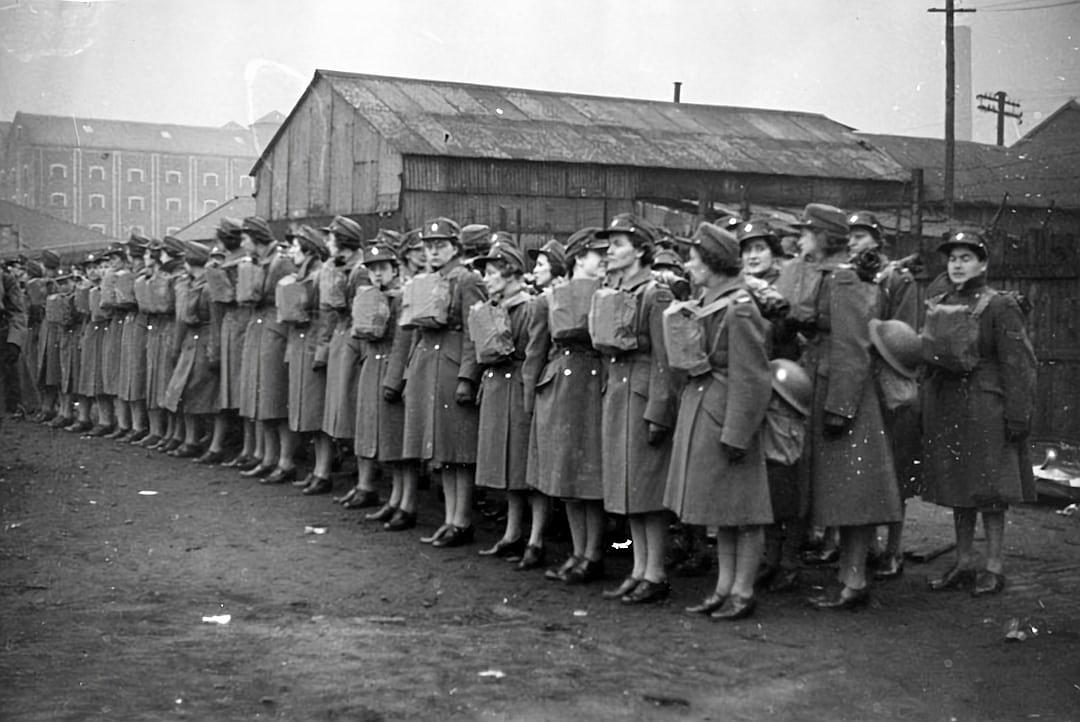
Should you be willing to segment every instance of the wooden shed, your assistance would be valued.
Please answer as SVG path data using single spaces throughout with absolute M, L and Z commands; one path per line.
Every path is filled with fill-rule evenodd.
M 317 221 L 336 214 L 350 215 L 372 232 L 379 226 L 406 230 L 433 216 L 446 215 L 462 223 L 479 222 L 516 234 L 522 246 L 532 247 L 553 236 L 563 238 L 585 225 L 603 225 L 612 214 L 636 208 L 634 203 L 697 200 L 705 217 L 714 202 L 739 202 L 749 197 L 755 202 L 795 206 L 818 200 L 846 207 L 894 207 L 903 200 L 907 171 L 843 125 L 818 114 L 605 97 L 365 75 L 319 70 L 255 165 L 257 213 L 278 224 L 305 219 Z

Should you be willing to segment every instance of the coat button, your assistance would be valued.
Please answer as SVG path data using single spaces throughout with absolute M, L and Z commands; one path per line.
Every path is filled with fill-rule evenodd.
M 438 350 L 440 349 L 440 345 L 439 344 L 435 344 L 433 348 L 435 349 L 433 350 Z
M 569 349 L 568 349 L 564 351 L 564 355 L 569 356 L 570 354 L 571 353 Z
M 512 374 L 510 373 L 506 373 L 505 376 L 506 379 L 510 379 L 512 376 Z
M 489 370 L 487 374 L 487 375 L 489 378 L 493 378 L 494 376 L 494 372 Z
M 594 369 L 592 370 L 591 371 L 591 375 L 595 376 L 597 375 L 597 371 Z
M 193 336 L 194 340 L 198 340 L 199 338 L 198 334 L 196 334 Z
M 700 386 L 696 389 L 700 392 L 703 391 L 703 386 Z
M 613 363 L 616 363 L 617 361 L 616 357 L 613 356 L 611 359 L 612 364 Z
M 302 339 L 306 337 L 305 336 L 304 333 L 300 333 L 298 337 Z
M 628 377 L 623 377 L 622 380 L 623 383 L 627 383 L 628 381 Z
M 153 326 L 151 325 L 149 325 L 147 326 L 148 330 L 152 330 L 153 328 Z
M 563 371 L 564 375 L 565 376 L 570 376 L 572 373 L 571 369 L 566 369 Z
M 257 319 L 257 323 L 260 324 L 264 323 L 262 322 L 264 321 L 260 318 L 261 319 Z

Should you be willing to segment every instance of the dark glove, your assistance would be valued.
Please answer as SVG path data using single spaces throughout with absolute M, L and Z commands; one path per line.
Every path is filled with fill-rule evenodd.
M 861 252 L 851 259 L 857 274 L 862 281 L 869 282 L 873 282 L 878 273 L 882 270 L 884 266 L 882 256 L 874 250 L 871 249 Z
M 1013 443 L 1020 442 L 1027 438 L 1030 432 L 1029 425 L 1027 422 L 1011 420 L 1006 420 L 1006 438 L 1008 442 Z
M 207 362 L 210 370 L 216 371 L 220 369 L 220 359 L 216 356 L 208 356 Z
M 844 434 L 851 426 L 852 420 L 837 414 L 830 412 L 826 412 L 824 418 L 823 433 L 828 438 L 838 438 Z
M 722 442 L 722 447 L 727 456 L 729 463 L 736 464 L 743 460 L 747 453 L 748 452 L 744 449 L 732 446 Z
M 394 404 L 401 401 L 402 395 L 399 390 L 388 386 L 382 386 L 383 399 L 388 403 Z
M 466 406 L 475 403 L 475 394 L 472 382 L 467 379 L 459 379 L 455 393 L 455 402 L 461 406 Z
M 656 446 L 662 443 L 669 433 L 669 429 L 654 423 L 648 422 L 647 443 L 651 446 Z
M 313 370 L 321 370 L 326 368 L 327 364 L 326 359 L 322 359 L 317 356 L 313 358 L 312 365 Z

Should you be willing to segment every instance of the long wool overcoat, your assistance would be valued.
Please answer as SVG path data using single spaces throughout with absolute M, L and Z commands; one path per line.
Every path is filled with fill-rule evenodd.
M 60 366 L 61 374 L 60 389 L 61 393 L 73 394 L 78 392 L 79 369 L 81 352 L 80 347 L 86 318 L 77 312 L 73 316 L 72 324 L 64 328 L 60 340 Z
M 220 327 L 219 407 L 223 410 L 238 410 L 240 406 L 241 372 L 244 341 L 246 331 L 251 319 L 252 307 L 248 305 L 240 305 L 234 300 L 227 303 L 219 303 Z M 237 283 L 237 265 L 245 256 L 243 250 L 230 251 L 228 256 L 221 266 L 234 290 Z
M 527 293 L 522 292 L 500 303 L 508 312 L 515 351 L 499 362 L 482 366 L 480 387 L 476 484 L 485 487 L 518 491 L 527 490 L 527 466 L 531 423 L 531 419 L 524 409 L 522 366 L 528 341 L 530 300 Z
M 704 318 L 704 336 L 709 355 L 710 372 L 690 377 L 682 390 L 663 504 L 687 524 L 730 526 L 771 524 L 773 519 L 765 460 L 760 441 L 760 431 L 771 395 L 771 375 L 767 352 L 768 325 L 738 278 L 729 279 L 702 296 L 702 306 L 728 297 L 728 306 Z M 723 444 L 747 451 L 739 462 L 730 463 Z
M 149 314 L 147 318 L 146 361 L 146 394 L 147 408 L 153 410 L 164 408 L 166 391 L 174 370 L 179 351 L 176 334 L 176 313 L 174 308 L 173 312 Z M 169 277 L 175 290 L 184 273 L 180 259 L 171 259 L 152 273 Z
M 421 328 L 414 330 L 415 341 L 405 375 L 405 435 L 403 449 L 405 458 L 430 461 L 436 464 L 475 464 L 479 415 L 475 404 L 460 405 L 456 403 L 455 394 L 459 380 L 469 380 L 475 390 L 480 379 L 480 369 L 472 342 L 468 336 L 468 311 L 472 304 L 485 299 L 485 292 L 478 276 L 464 267 L 456 257 L 437 271 L 450 283 L 450 296 L 447 326 L 439 329 Z
M 119 363 L 117 385 L 117 397 L 123 401 L 143 401 L 146 396 L 146 377 L 147 373 L 146 356 L 144 352 L 148 330 L 148 318 L 146 313 L 136 308 L 130 308 L 125 311 L 120 347 L 121 353 Z M 149 269 L 141 269 L 137 274 L 134 282 L 138 284 L 147 282 L 152 273 Z
M 286 323 L 288 334 L 285 358 L 288 365 L 288 425 L 291 430 L 302 433 L 321 430 L 326 388 L 326 368 L 320 364 L 316 369 L 316 361 L 321 341 L 318 284 L 318 277 L 322 264 L 318 259 L 307 259 L 296 273 L 296 283 L 306 286 L 308 302 L 306 307 L 311 320 L 305 324 Z
M 327 305 L 325 298 L 320 312 L 324 319 L 321 346 L 325 347 L 326 389 L 321 427 L 323 432 L 334 438 L 351 439 L 355 438 L 355 425 L 359 401 L 357 395 L 362 342 L 351 335 L 351 302 L 358 286 L 370 284 L 366 268 L 361 263 L 362 255 L 359 249 L 343 267 L 330 266 L 325 272 L 339 272 L 344 274 L 346 279 L 344 305 L 338 307 Z
M 874 382 L 868 326 L 870 319 L 880 317 L 882 305 L 879 285 L 861 281 L 854 269 L 835 256 L 820 264 L 823 275 L 816 302 L 816 332 L 812 333 L 802 364 L 813 381 L 813 405 L 807 431 L 807 447 L 803 455 L 802 473 L 809 473 L 810 507 L 813 523 L 820 526 L 854 526 L 885 523 L 900 520 L 901 504 L 891 447 L 884 426 L 880 404 Z M 838 436 L 827 436 L 823 427 L 826 411 L 848 419 L 850 425 Z
M 264 273 L 261 300 L 253 305 L 252 315 L 245 334 L 242 360 L 241 381 L 240 416 L 260 421 L 286 419 L 288 415 L 288 369 L 285 359 L 287 328 L 276 319 L 275 292 L 277 282 L 296 269 L 287 257 L 271 252 L 264 257 L 250 261 L 263 267 Z
M 607 371 L 603 395 L 602 424 L 602 471 L 605 511 L 617 514 L 639 514 L 663 510 L 664 491 L 671 448 L 671 434 L 676 420 L 676 399 L 663 341 L 662 313 L 675 298 L 669 288 L 653 280 L 649 268 L 644 268 L 634 276 L 622 279 L 616 287 L 637 297 L 637 350 L 607 358 Z M 658 444 L 648 444 L 648 423 L 655 424 L 669 431 Z
M 549 496 L 575 500 L 600 500 L 604 497 L 601 470 L 601 447 L 603 364 L 600 356 L 585 339 L 574 342 L 554 341 L 550 334 L 549 311 L 550 292 L 546 291 L 531 301 L 529 317 L 529 336 L 523 368 L 523 410 L 532 416 L 527 474 L 527 484 Z
M 185 276 L 178 283 L 186 287 L 177 294 L 177 302 L 180 306 L 175 332 L 179 338 L 179 354 L 165 394 L 163 407 L 171 411 L 192 414 L 209 414 L 218 411 L 218 373 L 214 367 L 219 358 L 218 339 L 212 324 L 213 312 L 205 277 L 195 278 Z
M 104 386 L 102 374 L 102 346 L 107 328 L 107 321 L 92 315 L 85 327 L 81 343 L 81 353 L 79 377 L 79 393 L 88 397 L 98 396 L 104 393 Z M 100 295 L 100 287 L 96 286 L 90 290 L 91 295 Z
M 405 409 L 402 399 L 390 403 L 384 397 L 384 388 L 392 389 L 400 394 L 404 387 L 404 372 L 412 342 L 412 330 L 398 328 L 397 323 L 401 309 L 401 290 L 397 281 L 384 291 L 391 309 L 386 334 L 381 340 L 362 340 L 361 345 L 360 369 L 356 397 L 362 401 L 358 403 L 355 424 L 355 453 L 362 458 L 388 462 L 402 461 L 403 455 Z
M 1015 300 L 1000 293 L 994 297 L 979 318 L 978 364 L 970 374 L 959 374 L 931 365 L 923 390 L 926 500 L 953 508 L 1001 508 L 1009 503 L 1027 502 L 1035 500 L 1034 482 L 1027 441 L 1008 442 L 1005 434 L 1007 420 L 1027 426 L 1033 415 L 1036 377 L 1036 360 L 1026 332 L 1024 317 Z M 986 289 L 984 275 L 945 295 L 942 302 L 973 307 Z

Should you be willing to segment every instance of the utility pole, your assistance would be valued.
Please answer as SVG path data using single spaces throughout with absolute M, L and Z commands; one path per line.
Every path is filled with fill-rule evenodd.
M 955 59 L 954 14 L 959 13 L 975 13 L 975 9 L 954 9 L 954 0 L 946 0 L 946 8 L 928 8 L 929 13 L 946 13 L 946 88 L 945 143 L 946 149 L 944 187 L 944 204 L 946 217 L 951 219 L 953 212 L 954 195 L 955 131 Z
M 997 114 L 997 146 L 1004 146 L 1004 118 L 1010 117 L 1022 122 L 1022 112 L 1008 112 L 1005 107 L 1013 108 L 1019 111 L 1020 103 L 1007 100 L 1007 92 L 999 91 L 993 94 L 980 94 L 976 96 L 978 100 L 990 103 L 996 103 L 996 107 L 979 104 L 978 109 L 982 111 L 991 112 Z

